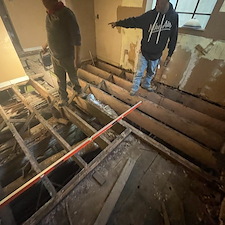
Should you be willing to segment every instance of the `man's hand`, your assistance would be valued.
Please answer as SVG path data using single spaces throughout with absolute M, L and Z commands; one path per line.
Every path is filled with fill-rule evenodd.
M 81 64 L 81 60 L 80 53 L 81 46 L 74 46 L 75 48 L 75 58 L 74 62 L 75 66 L 77 69 L 80 68 Z
M 171 57 L 167 56 L 167 57 L 163 65 L 164 67 L 168 67 L 167 66 L 169 63 L 171 59 Z
M 112 28 L 115 28 L 116 26 L 116 22 L 112 22 L 107 25 L 111 25 Z

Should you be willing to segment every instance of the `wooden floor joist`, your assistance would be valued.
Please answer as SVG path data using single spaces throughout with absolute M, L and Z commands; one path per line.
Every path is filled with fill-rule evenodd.
M 93 134 L 97 132 L 98 131 L 91 126 L 84 120 L 77 115 L 71 110 L 67 107 L 63 107 L 62 111 L 63 110 L 65 115 L 69 120 L 80 128 L 87 136 L 91 136 Z M 30 79 L 29 84 L 33 86 L 46 100 L 50 98 L 51 102 L 55 102 L 53 96 L 47 92 L 48 91 L 44 88 L 34 80 L 32 79 Z M 101 149 L 103 149 L 110 143 L 107 139 L 103 137 L 99 137 L 94 141 L 98 144 Z M 57 110 L 60 110 L 57 103 L 56 102 L 53 106 L 57 108 Z
M 9 119 L 7 115 L 4 111 L 4 110 L 0 105 L 0 113 L 5 122 L 11 131 L 17 142 L 20 146 L 25 155 L 29 161 L 32 167 L 36 173 L 40 173 L 41 171 L 41 170 L 37 161 L 34 157 L 30 151 L 27 147 L 22 138 L 14 126 L 14 125 L 9 122 Z M 52 197 L 56 195 L 56 191 L 54 187 L 48 178 L 47 177 L 43 179 L 43 182 L 46 188 L 49 192 Z
M 106 225 L 109 218 L 114 208 L 125 185 L 130 175 L 135 164 L 135 161 L 130 159 L 128 159 L 128 160 L 122 171 L 113 188 L 105 202 L 94 224 L 95 225 Z
M 35 115 L 35 116 L 49 132 L 53 135 L 64 148 L 68 153 L 71 149 L 71 146 L 55 131 L 41 115 L 38 111 L 30 106 L 30 105 L 19 91 L 14 87 L 12 87 L 12 88 L 15 93 L 21 100 L 30 111 L 32 114 L 34 111 Z M 73 157 L 77 164 L 82 168 L 86 167 L 87 165 L 87 163 L 79 156 L 75 156 Z
M 94 170 L 102 161 L 104 159 L 121 143 L 124 139 L 130 135 L 131 131 L 130 129 L 127 129 L 123 132 L 122 132 L 120 136 L 119 136 L 98 155 L 95 159 L 90 162 L 87 168 L 82 170 L 63 187 L 57 194 L 55 198 L 50 201 L 45 205 L 38 211 L 25 222 L 24 225 L 35 225 L 45 216 L 61 201 L 73 190 L 75 186 L 79 184 L 81 180 Z
M 141 88 L 140 87 L 139 91 L 139 95 L 169 110 L 170 110 L 179 116 L 180 116 L 194 122 L 195 123 L 215 131 L 221 135 L 225 135 L 225 122 L 222 121 L 195 110 L 187 107 L 177 102 L 173 101 L 158 94 L 153 92 L 149 92 Z M 107 80 L 111 74 L 90 65 L 87 65 L 86 68 L 87 71 Z M 132 83 L 117 76 L 113 76 L 113 83 L 129 91 L 131 90 Z
M 209 168 L 217 169 L 217 164 L 216 159 L 213 152 L 187 137 L 158 122 L 142 113 L 137 111 L 134 112 L 127 118 L 132 121 L 141 127 L 150 132 L 154 134 L 158 137 L 181 151 Z M 121 113 L 121 112 L 126 110 L 129 106 L 93 86 L 89 87 L 89 91 L 95 95 L 97 99 L 113 108 L 117 113 Z M 80 80 L 80 84 L 84 87 L 88 84 L 84 81 Z
M 176 101 L 183 104 L 183 105 L 210 116 L 219 120 L 225 121 L 225 109 L 202 99 L 188 94 L 184 92 L 174 88 L 169 87 L 163 84 L 158 83 L 157 86 L 157 93 L 161 94 L 166 97 L 174 101 Z M 96 66 L 97 64 L 97 67 L 108 72 L 116 75 L 120 77 L 120 76 L 123 71 L 124 70 L 115 67 L 106 63 L 101 61 L 97 61 Z M 124 71 L 126 79 L 129 81 L 133 81 L 133 74 L 128 72 Z
M 119 124 L 130 129 L 136 136 L 145 142 L 153 147 L 158 152 L 166 158 L 170 159 L 172 161 L 181 165 L 185 168 L 186 168 L 191 172 L 196 175 L 203 180 L 210 183 L 214 183 L 220 190 L 222 186 L 220 182 L 217 177 L 211 175 L 206 172 L 199 167 L 183 157 L 176 153 L 157 141 L 150 137 L 144 134 L 139 130 L 134 127 L 125 121 L 120 121 Z M 102 119 L 103 124 L 104 124 L 108 123 L 105 121 L 110 121 L 110 119 L 105 118 L 110 116 L 106 115 L 99 107 L 94 104 L 90 102 L 80 98 L 75 98 L 74 101 L 81 108 L 85 111 L 90 113 L 90 114 L 98 119 Z M 225 190 L 222 189 L 223 193 Z M 113 119 L 112 117 L 111 120 Z
M 89 73 L 83 70 L 78 70 L 78 76 L 82 79 L 88 82 L 92 83 L 96 85 L 101 84 L 101 89 L 105 91 L 119 99 L 124 102 L 128 104 L 134 104 L 139 101 L 142 101 L 143 103 L 139 108 L 139 110 L 158 120 L 188 136 L 197 141 L 209 147 L 209 148 L 219 151 L 224 141 L 224 138 L 215 132 L 210 130 L 184 118 L 178 116 L 173 112 L 162 107 L 150 101 L 138 96 L 131 97 L 128 91 L 114 84 L 95 75 Z

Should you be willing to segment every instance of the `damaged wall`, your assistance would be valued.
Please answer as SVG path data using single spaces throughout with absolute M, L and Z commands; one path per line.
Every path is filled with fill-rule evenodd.
M 179 36 L 176 50 L 168 67 L 167 68 L 161 67 L 157 74 L 156 80 L 184 91 L 195 95 L 203 97 L 203 98 L 225 106 L 225 94 L 224 90 L 225 80 L 225 41 L 215 41 L 212 39 L 201 37 L 185 34 L 180 34 Z M 164 61 L 166 54 L 165 52 L 161 60 Z
M 12 43 L 8 34 L 1 18 L 0 19 L 0 31 L 1 35 L 0 44 L 0 63 L 1 67 L 0 68 L 0 72 L 1 76 L 0 77 L 0 88 L 7 86 L 11 83 L 14 83 L 18 81 L 26 80 L 28 79 L 17 54 Z
M 194 95 L 202 97 L 202 98 L 216 103 L 225 107 L 225 94 L 224 90 L 225 82 L 225 33 L 223 28 L 225 25 L 225 12 L 220 11 L 224 0 L 218 0 L 205 30 L 180 29 L 177 46 L 171 61 L 167 68 L 162 67 L 157 73 L 156 80 Z M 162 58 L 162 63 L 165 59 L 167 52 L 165 51 Z

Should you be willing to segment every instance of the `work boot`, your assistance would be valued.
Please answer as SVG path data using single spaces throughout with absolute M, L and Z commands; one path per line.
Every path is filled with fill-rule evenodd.
M 130 96 L 135 96 L 136 92 L 136 91 L 131 90 L 130 92 Z
M 151 92 L 155 91 L 151 86 L 147 87 L 143 85 L 141 85 L 141 87 L 149 92 Z
M 71 101 L 72 102 L 74 98 L 79 96 L 80 97 L 84 99 L 85 99 L 87 98 L 87 94 L 82 91 L 82 89 L 76 90 L 74 87 L 74 91 L 75 91 L 72 96 Z
M 78 96 L 82 98 L 82 99 L 86 99 L 88 95 L 82 91 L 81 94 L 80 92 Z
M 68 106 L 69 105 L 67 100 L 63 99 L 61 101 L 60 99 L 58 106 L 61 107 Z

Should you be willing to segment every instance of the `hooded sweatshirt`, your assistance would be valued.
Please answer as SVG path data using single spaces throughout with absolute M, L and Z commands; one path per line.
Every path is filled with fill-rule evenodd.
M 74 46 L 80 46 L 81 44 L 81 39 L 79 27 L 76 20 L 74 13 L 68 8 L 63 5 L 63 6 L 59 7 L 53 12 L 47 12 L 46 21 L 46 27 L 48 43 L 51 54 L 51 55 L 57 59 L 67 58 L 68 57 L 73 57 L 74 59 Z
M 178 33 L 178 15 L 173 8 L 172 4 L 170 2 L 169 8 L 166 14 L 161 13 L 156 11 L 156 8 L 147 12 L 139 17 L 134 17 L 122 20 L 116 22 L 116 26 L 128 28 L 138 28 L 142 29 L 142 33 L 143 35 L 141 43 L 141 51 L 144 57 L 148 60 L 155 60 L 159 59 L 162 55 L 162 53 L 165 48 L 169 39 L 168 47 L 169 51 L 168 52 L 168 56 L 172 56 L 173 53 L 176 46 Z

